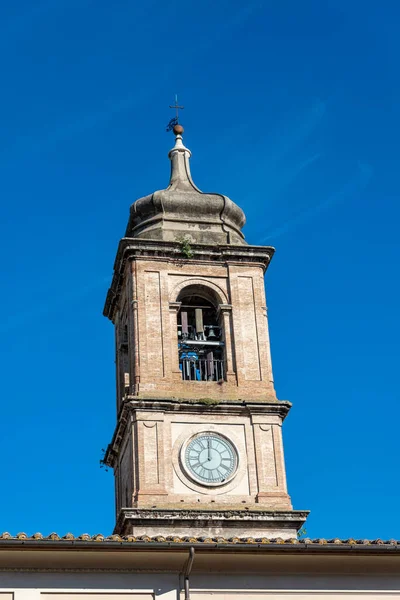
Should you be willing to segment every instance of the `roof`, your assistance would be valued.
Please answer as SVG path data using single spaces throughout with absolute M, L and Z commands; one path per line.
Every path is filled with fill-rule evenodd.
M 72 572 L 181 573 L 185 570 L 190 556 L 195 556 L 192 573 L 198 575 L 222 572 L 226 574 L 253 573 L 271 574 L 275 576 L 297 573 L 302 575 L 341 574 L 350 575 L 367 573 L 387 578 L 389 573 L 398 578 L 400 553 L 400 541 L 395 540 L 317 539 L 289 539 L 197 537 L 158 536 L 154 537 L 129 535 L 124 537 L 116 535 L 104 536 L 100 534 L 91 536 L 87 534 L 76 536 L 69 534 L 61 537 L 55 533 L 45 536 L 39 533 L 29 536 L 23 532 L 14 536 L 6 533 L 0 536 L 0 571 L 27 572 Z
M 14 536 L 7 532 L 0 534 L 0 547 L 16 545 L 21 546 L 64 546 L 73 545 L 75 548 L 94 544 L 106 548 L 110 548 L 114 546 L 141 547 L 145 546 L 157 548 L 190 546 L 203 547 L 230 547 L 251 549 L 255 547 L 278 550 L 309 550 L 313 551 L 324 550 L 346 550 L 350 548 L 354 551 L 383 550 L 394 550 L 400 551 L 400 540 L 386 540 L 377 539 L 373 540 L 361 539 L 341 539 L 337 538 L 331 539 L 319 538 L 315 539 L 305 538 L 284 540 L 280 538 L 271 539 L 247 537 L 247 538 L 202 537 L 154 536 L 156 537 L 130 535 L 126 536 L 113 535 L 105 536 L 101 534 L 92 535 L 82 534 L 78 536 L 68 533 L 63 536 L 53 533 L 47 536 L 37 533 L 30 536 L 22 532 Z
M 171 161 L 171 173 L 169 185 L 166 189 L 156 191 L 139 199 L 131 206 L 129 223 L 124 237 L 169 241 L 183 241 L 182 234 L 189 234 L 185 244 L 197 243 L 213 245 L 224 244 L 241 245 L 246 244 L 241 230 L 245 223 L 245 216 L 241 208 L 226 196 L 216 193 L 202 193 L 194 183 L 190 171 L 190 160 L 191 152 L 183 145 L 182 134 L 176 133 L 175 145 L 169 153 L 169 157 Z

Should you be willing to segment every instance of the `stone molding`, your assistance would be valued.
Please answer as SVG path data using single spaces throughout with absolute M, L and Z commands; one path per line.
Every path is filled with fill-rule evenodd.
M 274 521 L 278 520 L 290 522 L 305 520 L 309 513 L 309 511 L 246 510 L 236 510 L 232 509 L 218 510 L 174 509 L 129 509 L 121 509 L 121 514 L 126 519 L 138 518 L 147 520 L 154 519 L 210 520 L 223 520 Z
M 103 314 L 111 320 L 115 319 L 114 314 L 121 292 L 124 278 L 125 265 L 128 260 L 149 260 L 183 262 L 187 264 L 188 260 L 182 254 L 179 242 L 174 243 L 156 240 L 150 240 L 127 238 L 121 238 L 114 264 L 114 272 L 112 282 L 107 294 Z M 253 246 L 245 245 L 241 246 L 221 245 L 191 244 L 195 256 L 189 260 L 193 263 L 210 265 L 210 261 L 214 263 L 246 264 L 257 264 L 262 267 L 265 272 L 275 251 L 274 247 L 266 246 Z
M 206 287 L 210 289 L 214 292 L 217 297 L 219 301 L 219 305 L 226 305 L 228 301 L 226 293 L 222 288 L 210 280 L 210 278 L 204 277 L 189 277 L 183 281 L 176 284 L 170 292 L 170 303 L 176 303 L 176 299 L 178 298 L 181 291 L 190 286 L 202 286 Z
M 278 537 L 287 538 L 293 538 L 306 521 L 309 511 L 256 510 L 224 509 L 205 510 L 201 509 L 138 509 L 122 508 L 113 533 L 124 535 L 128 533 L 145 532 L 152 534 L 156 531 L 158 535 L 182 535 L 184 531 L 189 535 L 198 535 L 200 531 L 205 536 L 220 535 L 224 537 L 235 536 L 248 536 L 272 538 Z

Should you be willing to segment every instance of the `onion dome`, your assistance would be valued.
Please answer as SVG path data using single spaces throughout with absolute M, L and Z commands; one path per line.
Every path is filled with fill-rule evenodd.
M 167 241 L 171 242 L 180 240 L 184 237 L 193 243 L 219 245 L 231 244 L 236 245 L 246 244 L 241 230 L 245 223 L 245 216 L 241 208 L 226 196 L 216 193 L 202 193 L 194 183 L 191 176 L 189 161 L 191 153 L 184 145 L 182 140 L 183 126 L 175 125 L 173 129 L 176 137 L 174 146 L 170 151 L 168 156 L 171 162 L 171 173 L 169 185 L 166 189 L 158 191 L 139 199 L 131 206 L 130 217 L 125 237 Z

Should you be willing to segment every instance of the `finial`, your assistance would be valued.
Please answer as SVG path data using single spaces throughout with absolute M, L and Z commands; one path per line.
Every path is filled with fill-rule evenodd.
M 166 128 L 167 133 L 168 132 L 172 130 L 174 131 L 175 135 L 179 135 L 183 133 L 183 129 L 184 128 L 179 125 L 179 110 L 183 110 L 185 106 L 180 106 L 178 103 L 178 98 L 176 94 L 175 97 L 175 105 L 171 105 L 168 107 L 176 110 L 176 116 L 171 119 L 168 124 Z M 176 127 L 178 127 L 180 131 L 175 131 Z
M 184 131 L 183 125 L 177 124 L 173 126 L 173 131 L 175 135 L 182 135 Z

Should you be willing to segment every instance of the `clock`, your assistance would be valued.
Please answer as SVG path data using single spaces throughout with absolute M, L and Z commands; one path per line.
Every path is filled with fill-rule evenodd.
M 197 434 L 189 439 L 182 449 L 181 458 L 185 470 L 191 479 L 203 485 L 210 486 L 222 485 L 228 482 L 235 476 L 238 465 L 238 453 L 233 443 L 226 437 L 220 434 L 213 432 L 203 432 Z

